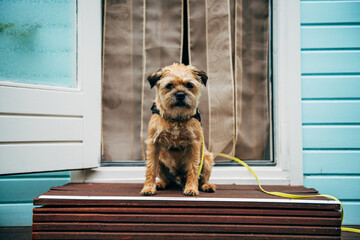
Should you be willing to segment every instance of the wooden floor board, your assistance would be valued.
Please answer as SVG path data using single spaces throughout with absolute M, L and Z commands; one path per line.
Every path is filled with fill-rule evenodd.
M 253 215 L 268 216 L 297 216 L 320 217 L 331 217 L 338 218 L 342 215 L 339 211 L 329 210 L 301 210 L 273 209 L 240 208 L 206 208 L 202 207 L 196 208 L 189 208 L 181 207 L 177 208 L 173 207 L 150 207 L 100 207 L 48 207 L 44 208 L 35 208 L 33 213 L 107 213 L 118 214 L 122 213 L 133 214 L 186 214 L 209 215 L 210 212 L 213 215 L 245 215 L 249 216 Z
M 0 239 L 23 240 L 27 240 L 31 239 L 32 235 L 32 227 L 3 227 L 1 228 L 0 229 Z M 355 233 L 346 232 L 342 232 L 341 235 L 341 240 L 352 240 L 359 239 L 360 235 Z M 355 228 L 360 229 L 360 226 L 348 226 Z
M 327 236 L 305 235 L 279 235 L 257 234 L 231 234 L 217 233 L 213 234 L 193 233 L 174 233 L 170 234 L 166 233 L 133 233 L 129 232 L 113 233 L 108 233 L 98 232 L 94 233 L 82 232 L 40 232 L 36 233 L 33 233 L 33 239 L 49 239 L 49 235 L 53 239 L 113 239 L 115 240 L 122 239 L 155 240 L 180 240 L 178 239 L 195 240 L 203 239 L 210 240 L 236 240 L 240 239 L 253 240 L 268 239 L 266 240 L 303 239 L 341 239 L 340 237 L 334 236 Z

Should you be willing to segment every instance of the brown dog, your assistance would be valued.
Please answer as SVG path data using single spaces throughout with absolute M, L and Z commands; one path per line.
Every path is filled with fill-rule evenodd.
M 202 172 L 199 179 L 198 174 L 202 151 L 202 130 L 200 120 L 200 115 L 197 109 L 202 85 L 206 85 L 207 77 L 206 73 L 191 66 L 186 66 L 182 64 L 174 64 L 161 69 L 155 73 L 149 75 L 148 80 L 152 88 L 155 87 L 156 91 L 156 98 L 153 107 L 153 114 L 150 120 L 148 129 L 147 150 L 146 181 L 141 192 L 142 195 L 154 195 L 157 189 L 164 189 L 170 186 L 179 186 L 184 189 L 183 194 L 190 196 L 194 196 L 198 195 L 199 185 L 201 190 L 207 192 L 214 192 L 216 187 L 208 182 L 210 177 L 212 167 L 214 163 L 212 154 L 205 149 L 204 156 L 204 162 Z M 155 184 L 156 176 L 161 180 Z

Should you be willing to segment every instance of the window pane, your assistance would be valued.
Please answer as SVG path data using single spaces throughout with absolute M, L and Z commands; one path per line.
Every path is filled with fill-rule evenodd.
M 151 89 L 145 78 L 150 74 L 163 67 L 176 62 L 191 64 L 206 72 L 209 78 L 206 88 L 203 89 L 198 107 L 201 113 L 205 143 L 209 151 L 226 153 L 247 160 L 270 163 L 272 159 L 271 110 L 271 61 L 271 44 L 270 39 L 271 13 L 269 0 L 224 1 L 220 0 L 209 1 L 153 0 L 143 1 L 108 1 L 104 9 L 104 35 L 103 126 L 103 162 L 116 162 L 141 161 L 145 159 L 146 152 L 147 126 L 152 113 L 150 109 L 155 97 L 155 90 Z M 216 161 L 228 165 L 228 161 L 218 157 Z
M 76 87 L 76 1 L 68 0 L 0 0 L 0 81 L 7 81 L 21 83 L 68 87 Z

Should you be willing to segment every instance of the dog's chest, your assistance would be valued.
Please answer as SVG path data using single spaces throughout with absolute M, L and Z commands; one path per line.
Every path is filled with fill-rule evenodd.
M 191 144 L 194 138 L 195 138 L 195 134 L 192 130 L 192 129 L 187 128 L 184 124 L 173 123 L 175 124 L 171 124 L 168 128 L 163 129 L 159 129 L 155 137 L 155 143 L 159 144 L 166 147 L 166 148 L 174 150 L 181 150 Z

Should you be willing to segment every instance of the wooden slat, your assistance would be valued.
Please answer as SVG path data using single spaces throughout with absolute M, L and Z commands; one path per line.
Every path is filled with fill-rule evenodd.
M 25 114 L 46 115 L 78 116 L 82 116 L 84 107 L 83 97 L 83 93 L 79 91 L 72 91 L 70 92 L 54 90 L 47 90 L 11 87 L 2 86 L 0 89 L 0 112 L 5 113 Z M 16 96 L 22 96 L 20 98 Z
M 268 196 L 259 190 L 243 190 L 238 194 L 236 194 L 236 190 L 219 190 L 217 189 L 216 193 L 207 193 L 201 192 L 198 198 L 209 198 L 207 197 L 214 198 L 249 198 L 272 199 L 280 199 L 280 197 L 272 196 L 266 197 Z M 107 192 L 100 192 L 97 190 L 89 190 L 85 191 L 70 191 L 72 196 L 127 196 L 125 195 L 117 195 L 115 191 Z M 158 197 L 185 197 L 180 189 L 175 190 L 163 191 L 158 191 L 157 194 Z M 45 196 L 58 195 L 63 195 L 64 191 L 53 191 L 49 193 L 43 195 Z M 317 193 L 301 192 L 288 192 L 294 194 L 299 194 L 306 195 L 315 194 Z M 140 197 L 139 193 L 141 189 L 140 187 L 138 192 L 137 190 L 134 194 L 128 196 Z M 64 196 L 69 196 L 67 192 Z M 148 197 L 145 199 L 150 199 L 153 197 Z M 317 199 L 323 199 L 322 197 Z M 263 188 L 267 189 L 266 187 Z
M 144 207 L 67 207 L 40 207 L 38 208 L 34 208 L 34 213 L 38 214 L 68 213 L 66 214 L 87 213 L 110 213 L 114 214 L 118 213 L 133 214 L 186 214 L 209 215 L 207 214 L 216 215 L 250 215 L 273 216 L 297 216 L 320 217 L 333 217 L 340 218 L 341 214 L 340 211 L 330 210 L 315 211 L 313 210 L 297 210 L 275 209 L 262 209 L 240 208 L 187 208 L 183 207 L 175 208 L 161 207 L 163 208 L 155 207 L 148 208 Z
M 355 50 L 353 51 L 303 51 L 301 54 L 301 66 L 302 74 L 340 74 L 344 73 L 349 74 L 359 74 L 360 58 L 360 51 Z
M 340 228 L 332 227 L 296 226 L 261 225 L 244 225 L 228 224 L 224 225 L 214 224 L 179 224 L 173 223 L 167 224 L 149 223 L 151 224 L 141 223 L 75 223 L 77 224 L 72 223 L 35 223 L 33 227 L 33 231 L 62 231 L 66 232 L 75 231 L 84 231 L 117 232 L 182 232 L 205 233 L 216 233 L 220 232 L 227 233 L 250 233 L 257 234 L 255 233 L 268 234 L 300 234 L 323 235 L 337 236 L 340 232 Z
M 71 169 L 82 168 L 83 160 L 82 162 L 84 151 L 82 142 L 75 142 L 67 143 L 61 142 L 59 143 L 20 143 L 4 144 L 0 145 L 0 157 L 0 165 L 5 166 L 6 164 L 6 173 L 20 173 L 29 171 L 29 167 L 30 165 L 33 171 L 46 171 L 50 168 L 63 169 Z M 9 159 L 16 159 L 16 164 L 9 164 Z M 5 170 L 0 168 L 0 173 L 4 173 Z M 39 164 L 32 164 L 36 161 Z M 49 161 L 50 158 L 53 161 Z
M 302 49 L 324 49 L 335 48 L 339 49 L 350 48 L 360 48 L 360 26 L 302 26 L 301 29 L 301 45 Z
M 341 196 L 341 200 L 354 200 L 360 199 L 360 175 L 338 176 L 328 176 L 304 176 L 304 185 L 314 186 L 322 192 L 335 196 Z
M 120 195 L 125 193 L 128 194 L 134 194 L 134 193 L 138 194 L 138 190 L 141 190 L 143 184 L 129 183 L 120 183 L 122 184 L 114 183 L 70 183 L 63 186 L 55 187 L 50 190 L 59 190 L 65 191 L 69 190 L 74 191 L 83 191 L 94 190 L 103 192 L 116 192 Z M 302 186 L 295 186 L 273 185 L 264 186 L 267 190 L 272 191 L 286 191 L 296 193 L 294 192 L 301 193 L 314 193 L 318 192 L 315 188 L 306 188 Z M 242 191 L 245 190 L 258 190 L 258 186 L 254 185 L 224 185 L 222 184 L 217 186 L 217 191 L 227 190 L 231 190 L 235 196 L 239 196 L 239 194 L 244 195 L 239 192 L 236 192 L 236 190 Z M 209 195 L 213 195 L 217 193 L 212 193 Z M 165 192 L 164 190 L 160 192 Z M 179 190 L 176 191 L 179 192 Z
M 241 239 L 252 240 L 265 239 L 269 240 L 292 239 L 341 239 L 337 236 L 327 236 L 305 235 L 285 235 L 251 234 L 225 234 L 217 233 L 213 234 L 195 233 L 132 233 L 128 232 L 122 233 L 85 232 L 33 232 L 33 239 L 112 239 L 116 240 L 121 239 L 155 240 L 176 240 L 180 239 L 195 240 L 203 239 L 212 240 L 236 240 Z
M 52 172 L 34 173 L 19 174 L 9 175 L 4 175 L 0 176 L 0 179 L 13 179 L 28 178 L 26 179 L 33 178 L 66 178 L 70 179 L 70 171 L 55 171 L 57 172 Z
M 336 75 L 334 76 L 302 76 L 302 98 L 309 99 L 320 99 L 324 98 L 328 99 L 335 98 L 339 99 L 339 98 L 343 99 L 350 98 L 360 98 L 360 76 L 349 76 L 341 75 L 343 76 Z
M 338 24 L 340 23 L 344 24 L 349 23 L 356 23 L 360 22 L 360 14 L 359 16 L 360 8 L 360 2 L 356 1 L 311 1 L 307 2 L 301 2 L 301 24 L 325 24 L 334 23 Z
M 352 223 L 356 222 L 360 222 L 360 202 L 355 200 L 353 201 L 342 201 L 343 207 L 344 207 L 344 211 L 346 214 L 346 218 L 344 218 L 343 224 L 345 225 L 349 225 Z M 360 225 L 355 228 L 360 229 Z M 358 234 L 357 236 L 359 236 Z
M 322 101 L 318 100 L 314 101 L 302 101 L 302 120 L 303 124 L 320 123 L 356 123 L 360 122 L 360 101 L 353 101 L 347 100 L 343 101 L 331 100 Z M 359 109 L 358 113 L 356 113 L 356 109 Z
M 34 208 L 33 204 L 29 203 L 15 203 L 11 204 L 7 203 L 0 203 L 0 226 L 12 227 L 25 226 L 30 226 L 32 223 L 32 209 Z M 0 239 L 2 239 L 1 236 L 0 234 Z
M 140 196 L 139 193 L 143 186 L 143 184 L 118 184 L 114 183 L 104 184 L 100 183 L 84 184 L 72 184 L 74 183 L 63 186 L 51 188 L 51 190 L 44 195 L 62 195 L 79 196 L 83 195 L 94 196 Z M 258 186 L 250 185 L 218 185 L 216 193 L 200 193 L 199 198 L 204 197 L 221 198 L 225 197 L 236 198 L 279 198 L 277 197 L 265 194 L 259 190 Z M 317 190 L 310 188 L 305 188 L 302 186 L 264 186 L 265 189 L 269 191 L 281 191 L 296 194 L 316 194 Z M 165 191 L 158 191 L 158 195 L 164 197 L 184 197 L 180 189 L 168 189 Z
M 128 223 L 166 223 L 170 222 L 175 223 L 202 223 L 241 224 L 265 224 L 288 225 L 317 226 L 339 226 L 340 222 L 340 219 L 332 218 L 308 217 L 274 216 L 236 216 L 202 215 L 187 215 L 181 214 L 177 215 L 157 214 L 70 214 L 34 214 L 33 217 L 34 222 L 70 222 L 68 221 L 77 222 L 105 222 Z
M 51 141 L 83 141 L 83 119 L 76 117 L 53 117 L 31 116 L 24 116 L 0 115 L 0 142 L 10 142 Z
M 360 150 L 334 150 L 336 151 L 328 150 L 304 150 L 303 153 L 303 161 L 304 169 L 303 167 L 304 174 L 316 174 L 316 175 L 320 173 L 325 174 L 358 174 L 360 171 Z
M 328 149 L 338 150 L 339 149 L 343 149 L 360 148 L 360 126 L 356 125 L 351 126 L 342 125 L 344 126 L 334 125 L 328 125 L 318 126 L 316 125 L 312 126 L 308 125 L 302 127 L 303 141 L 303 146 L 306 150 Z
M 209 202 L 205 201 L 201 202 L 177 201 L 170 201 L 162 200 L 164 201 L 132 200 L 124 200 L 120 201 L 116 200 L 73 200 L 51 199 L 44 199 L 34 198 L 34 205 L 75 206 L 82 206 L 86 205 L 91 206 L 135 206 L 144 207 L 142 206 L 151 207 L 160 207 L 165 205 L 169 207 L 186 207 L 190 205 L 193 207 L 224 207 L 235 208 L 233 207 L 242 208 L 260 208 L 297 209 L 313 209 L 317 210 L 332 209 L 340 209 L 339 204 L 335 202 L 333 204 L 307 203 L 308 204 L 290 202 L 286 203 L 267 203 L 252 201 L 254 202 Z
M 11 203 L 22 202 L 30 202 L 35 196 L 40 194 L 45 191 L 46 191 L 52 186 L 61 185 L 65 184 L 69 182 L 69 178 L 42 178 L 38 179 L 34 178 L 26 179 L 27 178 L 21 179 L 0 179 L 0 190 L 1 202 Z

